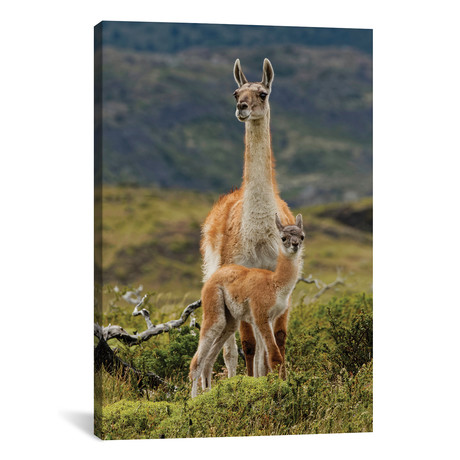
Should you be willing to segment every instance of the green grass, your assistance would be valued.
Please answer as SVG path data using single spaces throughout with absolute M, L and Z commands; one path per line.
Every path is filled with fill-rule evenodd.
M 164 401 L 160 402 L 123 400 L 106 407 L 103 411 L 101 435 L 106 439 L 179 438 L 189 437 L 246 436 L 352 432 L 372 431 L 372 364 L 362 368 L 356 376 L 344 375 L 341 381 L 331 386 L 320 379 L 305 379 L 292 373 L 285 382 L 272 375 L 256 379 L 243 376 L 238 376 L 221 382 L 209 392 L 192 400 L 184 398 L 182 402 L 169 403 Z
M 102 439 L 127 439 L 169 437 L 230 436 L 353 432 L 372 431 L 372 233 L 345 224 L 335 217 L 351 211 L 365 215 L 372 211 L 372 199 L 365 199 L 351 204 L 331 204 L 291 210 L 302 213 L 307 237 L 305 247 L 303 273 L 328 283 L 335 281 L 339 267 L 346 283 L 328 291 L 316 301 L 310 301 L 318 291 L 314 284 L 298 283 L 294 293 L 290 315 L 286 348 L 287 380 L 283 381 L 273 375 L 259 379 L 244 377 L 245 365 L 240 357 L 236 378 L 227 380 L 222 355 L 215 364 L 212 390 L 191 401 L 188 368 L 198 343 L 198 330 L 189 328 L 189 321 L 180 329 L 155 337 L 139 346 L 130 348 L 114 340 L 109 345 L 117 350 L 118 356 L 142 371 L 155 372 L 167 381 L 167 386 L 147 391 L 137 381 L 109 374 L 103 369 L 96 374 L 96 432 Z M 126 290 L 143 284 L 143 293 L 150 294 L 146 307 L 154 324 L 178 318 L 184 307 L 200 297 L 201 277 L 199 247 L 200 227 L 217 196 L 177 190 L 106 186 L 96 194 L 102 205 L 100 228 L 103 240 L 100 263 L 103 270 L 102 307 L 96 317 L 102 325 L 118 324 L 131 333 L 146 329 L 144 318 L 132 316 L 133 306 L 120 297 Z M 197 309 L 196 320 L 201 323 L 202 310 Z M 172 392 L 170 384 L 178 389 Z
M 287 379 L 283 381 L 273 374 L 257 379 L 244 377 L 244 364 L 239 362 L 238 377 L 226 379 L 221 357 L 216 363 L 212 390 L 201 394 L 195 399 L 190 399 L 191 386 L 187 377 L 189 364 L 197 346 L 198 338 L 189 327 L 184 327 L 131 350 L 120 346 L 119 355 L 139 369 L 158 372 L 167 382 L 177 386 L 177 391 L 172 391 L 170 385 L 151 391 L 140 390 L 139 382 L 109 375 L 103 368 L 96 377 L 101 383 L 96 389 L 96 397 L 100 403 L 96 410 L 96 432 L 102 439 L 124 439 L 271 435 L 354 432 L 372 431 L 372 296 L 363 295 L 335 298 L 326 303 L 298 304 L 292 308 L 287 341 Z
M 179 313 L 186 304 L 199 298 L 201 289 L 201 259 L 199 251 L 200 228 L 218 195 L 176 190 L 146 188 L 105 186 L 98 196 L 102 204 L 102 264 L 104 285 L 136 287 L 142 283 L 145 292 L 155 292 L 158 296 L 156 300 L 151 300 L 154 310 L 159 312 L 164 308 L 167 297 L 174 314 Z M 304 219 L 304 224 L 307 237 L 304 254 L 304 276 L 312 275 L 328 284 L 336 279 L 338 267 L 347 279 L 345 289 L 338 292 L 372 292 L 372 235 L 343 224 L 329 217 L 320 217 L 325 210 L 335 209 L 345 205 L 332 205 L 293 209 L 293 213 L 302 212 Z M 298 300 L 307 295 L 314 295 L 317 289 L 312 285 L 298 284 L 293 299 Z M 349 205 L 354 208 L 373 207 L 370 198 Z M 104 294 L 103 300 L 104 312 L 109 308 L 109 298 Z M 333 292 L 327 294 L 329 299 Z

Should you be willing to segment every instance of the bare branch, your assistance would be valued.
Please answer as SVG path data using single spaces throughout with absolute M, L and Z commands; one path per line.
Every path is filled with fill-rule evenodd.
M 139 311 L 139 309 L 146 301 L 148 297 L 147 293 L 137 305 L 136 305 L 132 314 L 134 316 L 142 315 L 144 318 L 146 322 L 147 326 L 147 328 L 150 328 L 155 327 L 154 326 L 150 319 L 150 315 L 149 311 L 145 309 L 145 308 Z
M 177 387 L 169 384 L 163 379 L 157 375 L 151 372 L 142 372 L 138 370 L 131 365 L 121 360 L 109 346 L 105 340 L 101 339 L 94 350 L 94 367 L 97 372 L 102 366 L 112 375 L 119 375 L 124 376 L 131 375 L 135 377 L 138 382 L 139 388 L 140 389 L 156 388 L 161 385 L 168 385 L 173 390 L 177 390 Z
M 179 319 L 169 321 L 155 326 L 150 319 L 150 315 L 148 310 L 142 307 L 148 299 L 148 294 L 141 298 L 139 294 L 142 289 L 142 285 L 134 291 L 129 291 L 122 297 L 126 300 L 132 303 L 136 303 L 132 316 L 137 316 L 142 315 L 146 321 L 147 329 L 140 333 L 130 334 L 120 326 L 108 324 L 105 328 L 96 323 L 94 325 L 94 335 L 100 339 L 107 341 L 114 338 L 119 340 L 130 346 L 137 345 L 151 338 L 152 337 L 179 327 L 183 325 L 189 316 L 191 316 L 190 326 L 199 328 L 193 313 L 193 312 L 201 306 L 201 299 L 189 304 L 183 311 Z M 338 270 L 338 275 L 334 282 L 327 284 L 320 280 L 313 278 L 311 274 L 306 278 L 299 278 L 297 283 L 302 282 L 309 284 L 314 284 L 320 290 L 312 297 L 311 301 L 316 300 L 328 290 L 338 285 L 343 285 L 345 280 L 340 276 L 340 270 Z
M 190 327 L 200 328 L 196 320 L 194 312 L 202 305 L 201 299 L 189 304 L 183 311 L 179 319 L 169 321 L 155 326 L 150 319 L 150 314 L 148 310 L 143 307 L 147 301 L 149 295 L 139 296 L 142 290 L 142 286 L 135 290 L 126 292 L 121 298 L 135 305 L 132 315 L 137 316 L 142 315 L 146 321 L 147 329 L 140 333 L 130 334 L 120 326 L 108 324 L 105 328 L 96 323 L 94 325 L 94 335 L 99 339 L 99 343 L 95 349 L 95 365 L 96 369 L 103 365 L 111 374 L 121 369 L 122 375 L 130 373 L 143 382 L 146 382 L 141 384 L 150 387 L 156 387 L 166 382 L 154 373 L 142 373 L 127 363 L 117 357 L 107 343 L 108 340 L 116 338 L 129 346 L 137 345 L 155 336 L 181 326 L 182 326 L 190 316 Z M 340 284 L 344 284 L 344 279 L 340 275 L 339 270 L 337 277 L 333 283 L 327 284 L 320 280 L 313 278 L 311 274 L 306 278 L 299 278 L 296 283 L 303 282 L 316 285 L 318 291 L 310 301 L 316 300 L 328 290 Z M 245 359 L 243 351 L 238 349 L 239 354 Z M 115 291 L 119 292 L 118 287 L 115 287 Z
M 344 279 L 338 277 L 335 281 L 327 285 L 323 286 L 323 288 L 317 293 L 313 296 L 313 300 L 315 300 L 317 299 L 328 290 L 331 289 L 337 285 L 343 285 L 344 283 Z
M 169 321 L 162 324 L 149 326 L 146 330 L 138 334 L 130 334 L 121 327 L 108 324 L 107 328 L 101 326 L 96 323 L 94 326 L 94 332 L 95 336 L 101 339 L 108 340 L 115 338 L 130 346 L 136 345 L 148 340 L 152 337 L 171 330 L 171 329 L 179 327 L 183 325 L 192 312 L 201 306 L 201 299 L 200 299 L 187 306 L 182 313 L 179 319 Z M 143 314 L 142 311 L 146 311 L 148 315 L 148 311 L 144 309 L 137 314 Z M 148 319 L 151 325 L 150 319 Z
M 324 282 L 320 281 L 321 280 L 314 279 L 312 278 L 312 274 L 311 274 L 307 277 L 309 278 L 299 278 L 297 281 L 297 283 L 302 282 L 309 283 L 307 284 L 312 284 L 314 283 L 317 288 L 320 289 L 324 286 Z M 322 285 L 322 286 L 319 284 L 320 282 Z
M 345 285 L 345 279 L 341 275 L 341 270 L 339 267 L 337 270 L 337 278 L 331 284 L 327 284 L 320 280 L 313 278 L 311 274 L 306 278 L 299 278 L 296 283 L 303 282 L 310 284 L 314 284 L 319 290 L 310 300 L 310 302 L 316 300 L 328 290 L 333 288 L 338 285 Z M 308 296 L 304 296 L 303 301 L 306 297 Z
M 135 305 L 142 301 L 141 300 L 140 293 L 141 293 L 143 289 L 143 285 L 138 285 L 140 286 L 136 289 L 132 291 L 128 291 L 123 295 L 120 297 L 122 298 L 128 302 Z M 120 290 L 117 285 L 116 287 L 115 285 L 114 291 L 118 293 Z
M 190 333 L 195 336 L 197 335 L 195 331 L 192 329 L 196 328 L 200 329 L 200 327 L 198 323 L 196 321 L 196 317 L 195 312 L 192 312 L 190 316 L 190 329 L 191 327 Z

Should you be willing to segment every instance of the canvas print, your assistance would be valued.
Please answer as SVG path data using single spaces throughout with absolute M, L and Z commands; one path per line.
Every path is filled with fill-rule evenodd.
M 95 199 L 95 289 L 94 332 L 95 434 L 103 440 L 285 435 L 373 431 L 372 160 L 372 30 L 359 29 L 126 22 L 102 22 L 95 27 Z

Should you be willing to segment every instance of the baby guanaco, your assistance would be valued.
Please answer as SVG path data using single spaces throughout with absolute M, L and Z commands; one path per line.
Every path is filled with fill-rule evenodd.
M 190 364 L 190 378 L 192 382 L 192 398 L 197 395 L 198 380 L 201 375 L 203 389 L 210 388 L 213 365 L 226 340 L 236 331 L 240 321 L 244 321 L 253 325 L 257 339 L 256 354 L 263 359 L 268 355 L 268 363 L 270 371 L 274 371 L 284 363 L 273 333 L 273 321 L 287 310 L 289 298 L 297 282 L 301 265 L 298 259 L 302 257 L 303 242 L 305 237 L 303 229 L 302 215 L 298 214 L 295 225 L 283 226 L 278 216 L 274 216 L 279 235 L 279 253 L 275 271 L 255 268 L 248 268 L 233 264 L 221 266 L 204 284 L 202 291 L 203 322 L 201 328 L 198 349 Z

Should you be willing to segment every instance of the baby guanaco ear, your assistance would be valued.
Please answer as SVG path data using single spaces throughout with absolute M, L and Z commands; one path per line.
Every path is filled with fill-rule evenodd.
M 280 220 L 278 214 L 275 214 L 275 219 L 276 225 L 278 229 L 280 232 L 283 231 L 284 228 L 283 225 L 282 225 Z
M 296 217 L 296 225 L 301 229 L 303 229 L 303 221 L 301 213 L 300 215 L 299 213 Z

